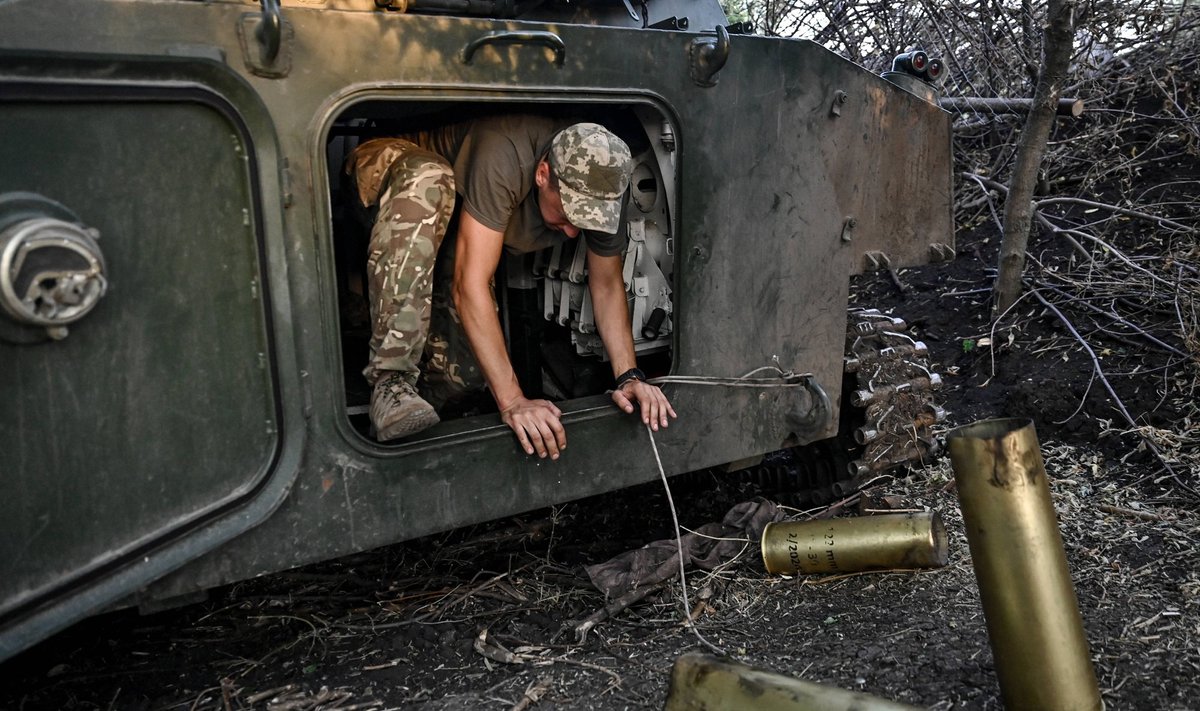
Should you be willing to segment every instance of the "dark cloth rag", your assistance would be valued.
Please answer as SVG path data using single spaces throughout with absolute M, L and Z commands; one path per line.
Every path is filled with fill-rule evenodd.
M 775 503 L 760 499 L 738 503 L 729 510 L 720 523 L 709 523 L 681 537 L 685 565 L 711 570 L 732 559 L 745 549 L 756 553 L 759 549 L 762 531 L 767 524 L 784 519 L 784 514 Z M 618 597 L 636 588 L 660 583 L 677 574 L 679 568 L 677 540 L 673 538 L 653 542 L 639 549 L 621 554 L 606 562 L 586 567 L 585 570 L 593 585 L 610 599 Z

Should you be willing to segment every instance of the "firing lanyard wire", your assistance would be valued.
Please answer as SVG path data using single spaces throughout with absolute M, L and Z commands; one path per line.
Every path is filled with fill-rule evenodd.
M 647 379 L 648 383 L 657 385 L 666 384 L 686 384 L 712 386 L 763 388 L 777 388 L 806 387 L 812 377 L 811 373 L 803 374 L 796 374 L 790 371 L 786 371 L 776 366 L 765 366 L 755 369 L 744 375 L 736 378 L 726 377 L 687 375 L 664 376 Z M 768 378 L 759 378 L 751 377 L 763 371 L 773 371 L 778 375 Z
M 653 384 L 668 383 L 689 384 L 711 386 L 754 387 L 759 388 L 804 387 L 811 375 L 797 375 L 774 366 L 764 366 L 751 371 L 739 378 L 727 378 L 707 376 L 666 376 L 647 380 Z M 719 655 L 729 657 L 729 653 L 713 644 L 701 634 L 692 617 L 691 608 L 687 592 L 687 582 L 685 568 L 685 556 L 680 532 L 681 528 L 676 511 L 671 490 L 656 443 L 653 430 L 648 423 L 645 424 L 661 480 L 664 486 L 673 521 L 677 546 L 682 601 L 687 625 L 701 643 Z M 762 378 L 752 379 L 750 377 L 765 370 L 773 370 L 778 374 L 778 378 Z
M 658 468 L 666 493 L 673 520 L 678 553 L 679 572 L 683 610 L 687 625 L 701 643 L 719 655 L 725 657 L 730 656 L 728 652 L 716 646 L 701 634 L 692 617 L 691 608 L 687 591 L 687 582 L 685 570 L 685 558 L 682 543 L 679 523 L 671 491 L 650 425 L 645 424 Z

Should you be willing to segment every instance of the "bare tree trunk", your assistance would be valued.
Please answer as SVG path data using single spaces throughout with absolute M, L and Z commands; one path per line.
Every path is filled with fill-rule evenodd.
M 1036 42 L 1034 34 L 1034 9 L 1032 0 L 1022 0 L 1020 12 L 1021 16 L 1023 60 L 1031 83 L 1036 86 L 1038 75 L 1036 48 Z
M 1027 245 L 1032 219 L 1032 198 L 1042 160 L 1073 48 L 1074 15 L 1076 0 L 1048 0 L 1048 25 L 1044 38 L 1044 61 L 1035 92 L 1033 105 L 1022 133 L 1005 208 L 1003 236 L 999 261 L 999 273 L 994 292 L 996 307 L 1000 314 L 1014 303 L 1020 292 Z

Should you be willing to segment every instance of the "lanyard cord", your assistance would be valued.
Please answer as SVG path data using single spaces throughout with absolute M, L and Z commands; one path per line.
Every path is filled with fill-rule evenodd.
M 685 570 L 685 560 L 680 531 L 680 527 L 671 491 L 657 447 L 652 429 L 646 424 L 646 430 L 648 434 L 658 469 L 667 497 L 673 521 L 678 553 L 679 573 L 684 614 L 687 627 L 691 629 L 699 641 L 711 650 L 720 655 L 725 657 L 729 656 L 728 652 L 718 647 L 705 638 L 696 626 L 691 614 L 691 608 L 687 593 L 687 582 Z
M 646 381 L 652 384 L 682 384 L 712 386 L 761 388 L 790 388 L 795 387 L 812 388 L 814 384 L 812 373 L 797 374 L 774 365 L 756 368 L 739 377 L 672 375 L 653 378 Z M 677 546 L 682 600 L 686 623 L 701 643 L 717 654 L 728 657 L 729 653 L 712 643 L 702 635 L 693 620 L 687 593 L 687 582 L 685 568 L 685 559 L 678 518 L 672 494 L 651 427 L 645 424 L 660 477 L 665 490 L 673 521 Z M 775 377 L 753 377 L 765 371 L 774 371 Z

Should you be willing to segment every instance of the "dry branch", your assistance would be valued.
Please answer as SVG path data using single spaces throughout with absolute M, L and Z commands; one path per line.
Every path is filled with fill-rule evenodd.
M 1099 504 L 1096 508 L 1103 512 L 1132 517 L 1147 521 L 1162 521 L 1163 517 L 1158 514 L 1121 507 L 1105 504 Z
M 583 644 L 590 630 L 603 621 L 615 617 L 632 605 L 642 600 L 665 587 L 674 575 L 673 571 L 669 577 L 659 581 L 653 581 L 626 593 L 598 610 L 579 623 L 574 625 L 573 629 L 577 643 Z
M 1172 479 L 1180 489 L 1189 494 L 1194 498 L 1200 499 L 1200 493 L 1182 481 L 1161 450 L 1140 428 L 1128 411 L 1122 400 L 1113 388 L 1105 374 L 1094 351 L 1083 336 L 1079 334 L 1073 323 L 1056 307 L 1035 290 L 1031 294 L 1057 317 L 1076 339 L 1091 359 L 1097 376 L 1109 394 L 1112 401 L 1131 428 L 1138 433 L 1146 447 L 1153 452 Z
M 959 113 L 979 113 L 991 115 L 1000 114 L 1024 114 L 1030 112 L 1034 104 L 1033 99 L 1014 98 L 959 97 L 946 97 L 939 100 L 940 108 Z M 1062 98 L 1057 101 L 1054 114 L 1060 117 L 1078 118 L 1084 114 L 1085 102 L 1077 98 Z

